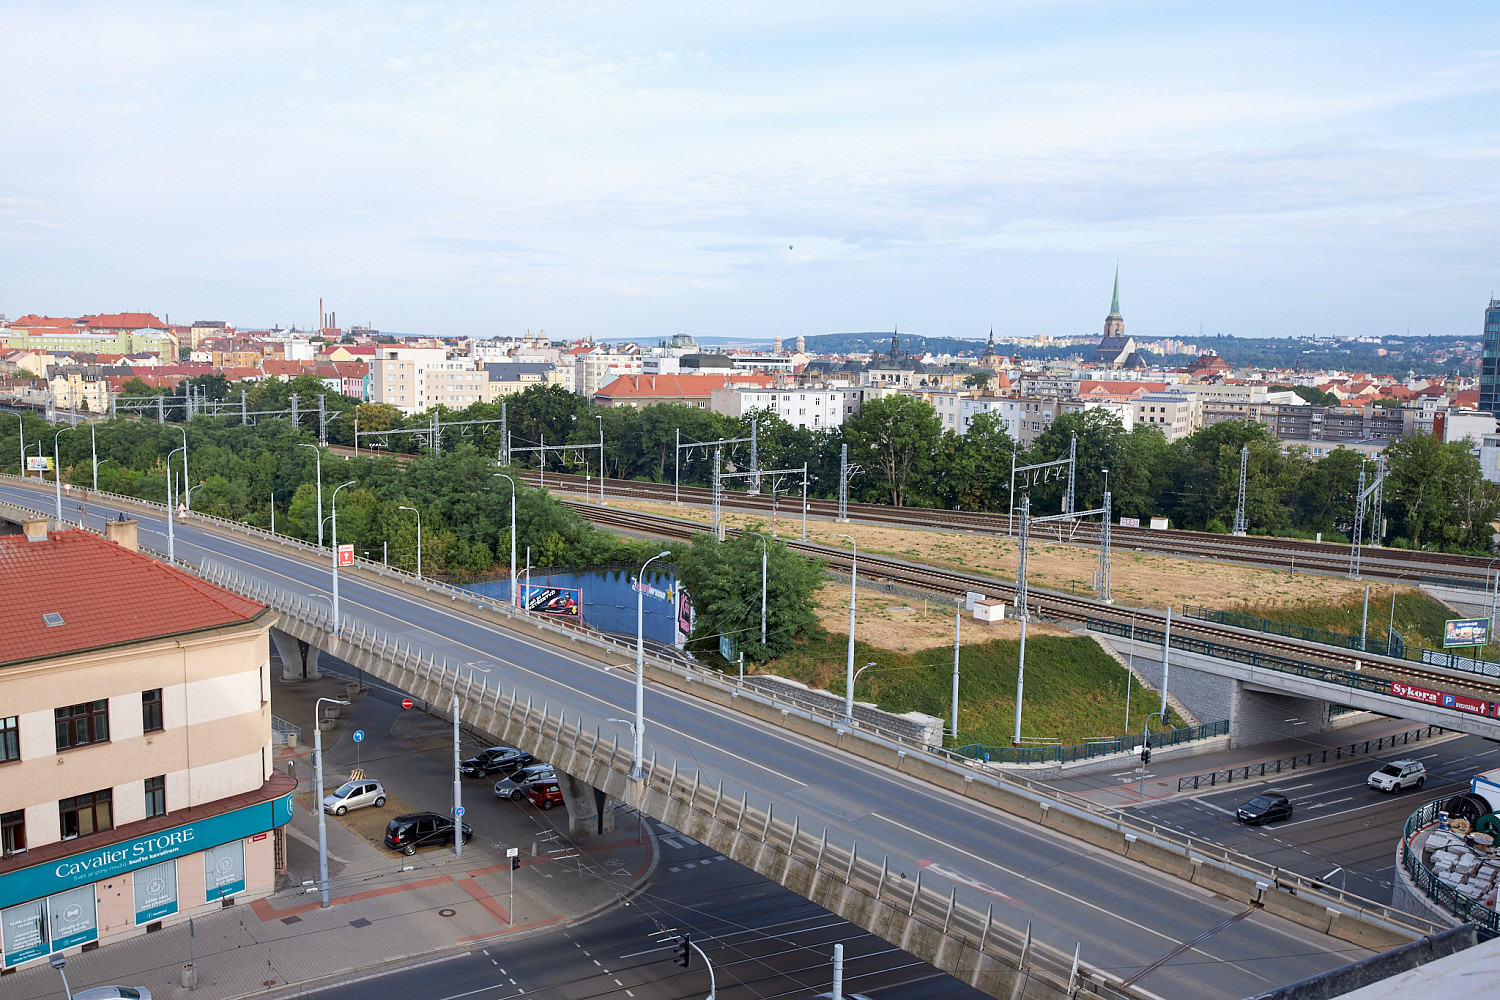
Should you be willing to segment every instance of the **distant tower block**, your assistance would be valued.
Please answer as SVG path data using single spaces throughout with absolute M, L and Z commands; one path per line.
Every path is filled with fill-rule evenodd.
M 773 339 L 773 353 L 778 354 L 782 353 L 782 338 L 778 332 Z
M 805 341 L 805 336 L 799 335 L 796 342 L 797 346 L 797 352 L 802 355 L 806 350 Z

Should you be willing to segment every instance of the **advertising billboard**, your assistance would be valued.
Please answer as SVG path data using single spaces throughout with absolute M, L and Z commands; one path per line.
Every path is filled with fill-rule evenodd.
M 1470 646 L 1481 646 L 1487 644 L 1489 639 L 1490 620 L 1486 619 L 1467 619 L 1449 620 L 1445 622 L 1443 648 Z
M 581 589 L 543 586 L 524 586 L 523 591 L 527 611 L 543 614 L 574 618 L 580 617 L 582 600 Z

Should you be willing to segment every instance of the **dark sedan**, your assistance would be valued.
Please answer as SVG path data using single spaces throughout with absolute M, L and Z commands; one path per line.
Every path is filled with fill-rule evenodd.
M 516 769 L 536 762 L 532 755 L 516 748 L 498 746 L 486 749 L 474 757 L 462 762 L 460 768 L 461 774 L 471 777 L 483 777 L 499 772 L 508 773 Z
M 1290 818 L 1294 808 L 1286 796 L 1273 792 L 1267 792 L 1254 797 L 1236 810 L 1236 817 L 1240 822 L 1248 824 L 1262 824 L 1270 821 Z

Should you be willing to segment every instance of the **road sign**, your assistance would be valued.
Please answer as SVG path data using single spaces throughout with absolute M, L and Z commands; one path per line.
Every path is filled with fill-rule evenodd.
M 356 730 L 352 735 L 353 741 L 357 743 L 362 741 L 365 735 L 362 730 Z
M 465 810 L 463 806 L 458 806 L 455 810 L 456 816 L 461 817 L 465 814 Z
M 519 853 L 519 848 L 513 847 L 507 848 L 506 857 L 517 857 Z
M 352 544 L 341 544 L 338 548 L 338 565 L 341 567 L 352 567 L 354 564 L 354 553 Z
M 413 702 L 411 698 L 403 698 L 401 702 L 401 707 L 404 709 L 409 709 L 413 707 Z

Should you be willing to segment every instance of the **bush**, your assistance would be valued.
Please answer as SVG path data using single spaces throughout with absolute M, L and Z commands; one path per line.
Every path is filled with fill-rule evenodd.
M 1206 526 L 1206 530 L 1211 533 L 1218 534 L 1229 534 L 1229 529 L 1222 520 L 1216 518 L 1209 520 Z

